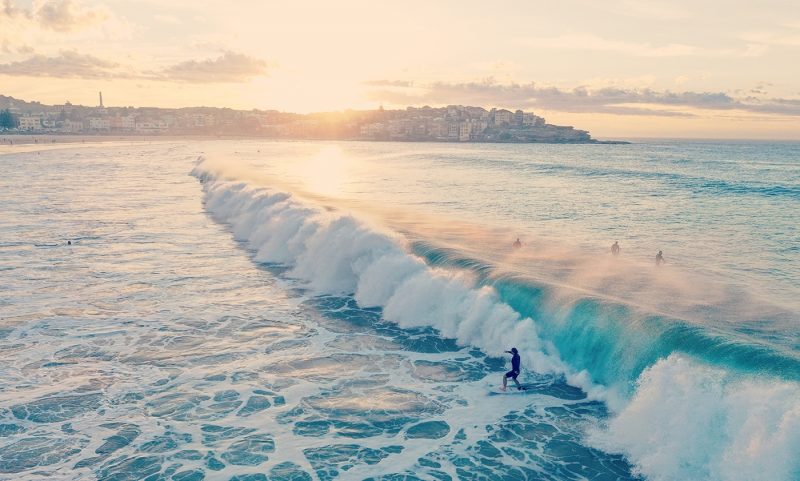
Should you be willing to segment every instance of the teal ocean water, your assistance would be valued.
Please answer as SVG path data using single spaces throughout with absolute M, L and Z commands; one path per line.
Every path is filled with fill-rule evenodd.
M 0 152 L 0 379 L 0 479 L 201 480 L 796 480 L 800 474 L 800 143 L 642 141 L 631 145 L 513 145 L 234 141 L 79 144 Z M 511 346 L 520 349 L 526 391 L 498 394 Z M 609 251 L 615 240 L 622 247 L 618 256 Z M 666 263 L 655 265 L 656 252 L 662 251 Z

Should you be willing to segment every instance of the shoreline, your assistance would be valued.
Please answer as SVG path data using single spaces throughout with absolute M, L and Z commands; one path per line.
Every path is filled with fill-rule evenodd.
M 535 144 L 562 145 L 627 145 L 633 142 L 618 140 L 600 140 L 592 139 L 588 141 L 519 142 L 509 141 L 460 141 L 425 139 L 413 140 L 389 139 L 329 138 L 297 138 L 275 137 L 247 134 L 238 135 L 232 134 L 176 134 L 154 135 L 108 134 L 84 134 L 86 135 L 49 133 L 43 134 L 21 133 L 0 133 L 0 147 L 6 147 L 18 145 L 50 145 L 84 143 L 88 144 L 123 141 L 137 142 L 142 141 L 167 141 L 190 140 L 206 141 L 211 140 L 258 140 L 281 141 L 330 141 L 418 143 L 457 144 Z

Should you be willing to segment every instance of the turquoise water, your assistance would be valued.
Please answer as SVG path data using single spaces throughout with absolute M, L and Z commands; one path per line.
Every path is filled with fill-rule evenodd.
M 800 476 L 800 294 L 800 216 L 800 143 L 645 142 L 633 145 L 569 146 L 218 141 L 115 144 L 0 154 L 0 196 L 6 211 L 0 223 L 0 479 L 382 479 L 386 480 L 515 479 L 792 480 Z M 522 351 L 525 394 L 496 395 L 511 345 Z M 667 263 L 657 268 L 652 258 L 662 249 Z M 623 247 L 619 257 L 608 254 L 614 240 Z

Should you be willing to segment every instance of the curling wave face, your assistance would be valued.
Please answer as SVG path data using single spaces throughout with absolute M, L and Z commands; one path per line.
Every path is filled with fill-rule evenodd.
M 240 167 L 232 175 L 229 162 L 201 158 L 192 173 L 203 182 L 207 209 L 218 221 L 230 224 L 236 239 L 246 243 L 257 262 L 287 265 L 287 276 L 300 280 L 317 294 L 353 296 L 361 308 L 380 307 L 382 318 L 407 328 L 429 326 L 461 345 L 476 347 L 490 355 L 498 355 L 514 344 L 521 350 L 524 365 L 539 373 L 561 376 L 594 399 L 604 400 L 614 413 L 607 426 L 590 429 L 590 442 L 606 451 L 624 453 L 642 475 L 655 480 L 701 479 L 746 480 L 751 479 L 792 480 L 800 476 L 800 365 L 796 353 L 663 315 L 638 312 L 638 308 L 593 297 L 565 298 L 551 295 L 552 285 L 494 273 L 491 265 L 424 242 L 410 243 L 399 234 L 379 229 L 355 217 L 276 190 L 242 180 Z

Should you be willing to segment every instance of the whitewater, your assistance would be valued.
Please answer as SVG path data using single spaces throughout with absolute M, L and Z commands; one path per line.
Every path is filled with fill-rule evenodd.
M 800 264 L 797 209 L 800 205 L 800 143 L 643 142 L 632 146 L 470 145 L 212 141 L 114 144 L 0 153 L 4 215 L 0 228 L 0 318 L 0 479 L 302 480 L 356 479 L 395 480 L 505 479 L 800 480 Z M 495 395 L 512 345 L 521 351 L 525 394 Z M 668 263 L 656 267 L 652 257 L 662 248 Z M 615 239 L 623 248 L 618 257 L 608 251 Z

